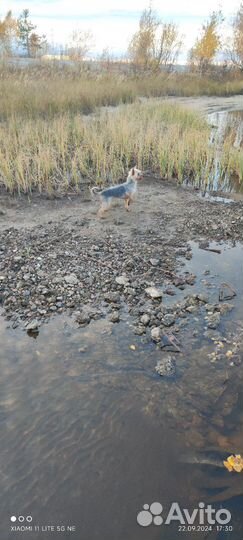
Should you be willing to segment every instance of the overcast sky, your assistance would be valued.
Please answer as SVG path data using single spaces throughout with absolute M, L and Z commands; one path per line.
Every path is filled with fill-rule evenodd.
M 141 0 L 92 0 L 86 1 L 82 0 L 0 0 L 0 18 L 11 8 L 13 15 L 17 17 L 24 8 L 29 9 L 31 19 L 37 26 L 39 32 L 47 35 L 49 41 L 66 44 L 72 31 L 79 28 L 92 31 L 95 40 L 94 52 L 100 52 L 108 46 L 115 55 L 126 51 L 128 42 L 132 34 L 136 31 L 141 13 L 149 2 Z M 217 10 L 220 5 L 228 22 L 239 6 L 240 0 L 215 0 L 172 0 L 166 1 L 154 0 L 152 4 L 162 18 L 166 21 L 173 21 L 178 24 L 184 37 L 184 54 L 191 47 L 199 33 L 202 24 L 212 10 Z

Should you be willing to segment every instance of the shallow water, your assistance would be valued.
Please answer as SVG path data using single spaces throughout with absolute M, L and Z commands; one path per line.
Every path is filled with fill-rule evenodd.
M 182 183 L 186 186 L 196 187 L 199 191 L 199 196 L 207 199 L 213 202 L 231 203 L 243 200 L 243 183 L 234 175 L 226 174 L 222 175 L 220 166 L 223 142 L 230 129 L 234 134 L 234 147 L 240 149 L 243 144 L 243 110 L 230 110 L 226 109 L 218 110 L 207 114 L 207 118 L 208 122 L 211 127 L 211 132 L 209 144 L 214 147 L 214 165 L 209 178 L 205 179 L 199 178 L 192 182 L 187 179 Z
M 221 110 L 223 111 L 210 113 L 208 116 L 208 122 L 212 127 L 210 143 L 215 145 L 215 164 L 214 173 L 211 180 L 206 188 L 206 191 L 219 191 L 232 194 L 240 194 L 242 199 L 243 193 L 243 186 L 239 179 L 232 176 L 226 175 L 222 178 L 220 171 L 220 159 L 221 149 L 226 135 L 230 129 L 234 131 L 235 135 L 234 144 L 234 148 L 239 148 L 242 146 L 243 138 L 243 110 L 233 111 Z
M 191 317 L 182 332 L 184 348 L 177 361 L 177 375 L 175 379 L 163 379 L 153 369 L 163 353 L 133 334 L 132 321 L 124 314 L 122 323 L 113 325 L 104 320 L 96 321 L 85 328 L 75 328 L 71 320 L 63 316 L 53 318 L 49 324 L 43 326 L 36 340 L 21 331 L 8 329 L 5 321 L 1 320 L 1 371 L 0 386 L 1 458 L 0 470 L 2 498 L 1 537 L 5 540 L 15 537 L 39 539 L 60 538 L 120 540 L 157 539 L 165 537 L 170 540 L 182 537 L 177 525 L 140 527 L 135 520 L 145 503 L 160 502 L 166 512 L 172 502 L 178 502 L 182 508 L 195 509 L 200 501 L 229 509 L 232 514 L 233 531 L 185 532 L 184 538 L 207 538 L 239 540 L 243 534 L 242 504 L 243 500 L 242 475 L 228 473 L 222 466 L 222 460 L 231 453 L 243 453 L 242 366 L 231 367 L 229 360 L 211 362 L 208 355 L 214 348 L 213 342 L 203 336 L 205 323 L 203 313 Z M 241 334 L 243 281 L 243 248 L 239 243 L 234 247 L 221 245 L 222 254 L 207 252 L 192 243 L 193 258 L 180 270 L 197 273 L 196 285 L 178 293 L 170 302 L 179 300 L 184 296 L 200 290 L 210 294 L 210 302 L 218 299 L 218 286 L 223 281 L 229 282 L 238 292 L 233 301 L 235 310 L 221 320 L 220 333 L 239 340 Z M 10 515 L 32 515 L 32 526 L 61 525 L 73 525 L 77 529 L 74 533 L 38 531 L 10 533 Z

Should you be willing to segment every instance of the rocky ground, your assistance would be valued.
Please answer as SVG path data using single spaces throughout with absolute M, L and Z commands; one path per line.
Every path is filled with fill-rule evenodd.
M 192 293 L 171 308 L 165 306 L 164 298 L 175 294 L 176 288 L 183 289 L 188 285 L 193 285 L 196 277 L 183 271 L 178 262 L 178 257 L 191 258 L 189 240 L 198 240 L 203 249 L 207 249 L 209 240 L 228 240 L 234 242 L 243 238 L 243 202 L 224 204 L 199 198 L 198 193 L 155 178 L 147 178 L 140 186 L 137 199 L 129 213 L 125 212 L 122 202 L 113 207 L 103 221 L 96 218 L 97 203 L 90 199 L 88 188 L 79 195 L 71 195 L 64 199 L 50 199 L 34 195 L 30 201 L 25 196 L 13 198 L 3 194 L 1 198 L 0 255 L 0 296 L 3 314 L 8 318 L 13 329 L 19 326 L 31 332 L 37 332 L 40 325 L 49 320 L 53 314 L 68 312 L 81 325 L 87 325 L 93 319 L 106 316 L 114 323 L 119 322 L 121 310 L 128 312 L 134 317 L 134 330 L 136 334 L 147 335 L 155 342 L 161 340 L 161 335 L 166 328 L 173 326 L 174 331 L 178 333 L 183 318 L 195 312 L 201 305 L 208 306 L 209 315 L 208 328 L 217 328 L 221 314 L 228 310 L 224 303 L 212 308 L 209 298 Z

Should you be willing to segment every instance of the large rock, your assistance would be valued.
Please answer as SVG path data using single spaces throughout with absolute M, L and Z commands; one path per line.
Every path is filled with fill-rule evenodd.
M 88 312 L 83 311 L 81 312 L 77 312 L 75 315 L 75 319 L 77 323 L 81 325 L 85 325 L 89 324 L 90 320 L 90 316 Z
M 154 287 L 149 287 L 145 289 L 145 291 L 147 294 L 149 296 L 154 299 L 158 299 L 163 297 L 163 293 L 161 289 Z
M 33 331 L 31 332 L 37 331 L 39 326 L 39 322 L 35 319 L 34 318 L 31 322 L 30 321 L 26 327 L 27 332 L 28 331 Z

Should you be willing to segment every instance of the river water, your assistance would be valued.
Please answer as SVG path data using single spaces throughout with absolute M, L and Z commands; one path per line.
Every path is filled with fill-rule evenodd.
M 153 345 L 143 343 L 141 338 L 133 333 L 131 319 L 124 312 L 121 323 L 113 325 L 105 320 L 95 321 L 85 328 L 75 328 L 70 318 L 58 316 L 42 327 L 36 340 L 20 330 L 11 330 L 2 318 L 0 327 L 1 343 L 0 412 L 1 428 L 1 456 L 0 471 L 2 499 L 1 510 L 1 539 L 21 538 L 26 539 L 70 538 L 86 540 L 119 540 L 203 538 L 240 540 L 243 536 L 243 520 L 242 515 L 243 493 L 242 474 L 228 473 L 221 463 L 231 453 L 243 453 L 243 379 L 242 364 L 233 366 L 227 356 L 212 358 L 216 343 L 205 336 L 205 320 L 203 311 L 191 317 L 182 330 L 182 353 L 177 356 L 177 375 L 171 379 L 158 376 L 154 368 L 163 353 Z M 233 300 L 234 310 L 220 321 L 218 342 L 226 335 L 230 343 L 221 343 L 224 353 L 238 341 L 240 356 L 242 351 L 243 249 L 241 245 L 220 245 L 221 254 L 207 252 L 192 244 L 193 257 L 182 269 L 198 274 L 196 284 L 179 293 L 170 302 L 199 290 L 210 294 L 210 302 L 217 301 L 219 284 L 227 281 L 238 293 Z M 161 516 L 165 518 L 173 501 L 192 512 L 200 503 L 211 504 L 215 510 L 226 509 L 233 515 L 228 528 L 202 526 L 199 530 L 181 528 L 179 523 L 161 524 Z M 146 505 L 159 502 L 164 509 L 150 525 L 143 526 L 137 522 L 137 516 L 142 510 L 150 520 Z M 15 531 L 20 526 L 31 526 L 32 530 Z M 32 517 L 31 523 L 26 522 L 27 515 Z M 11 515 L 18 519 L 10 522 Z

